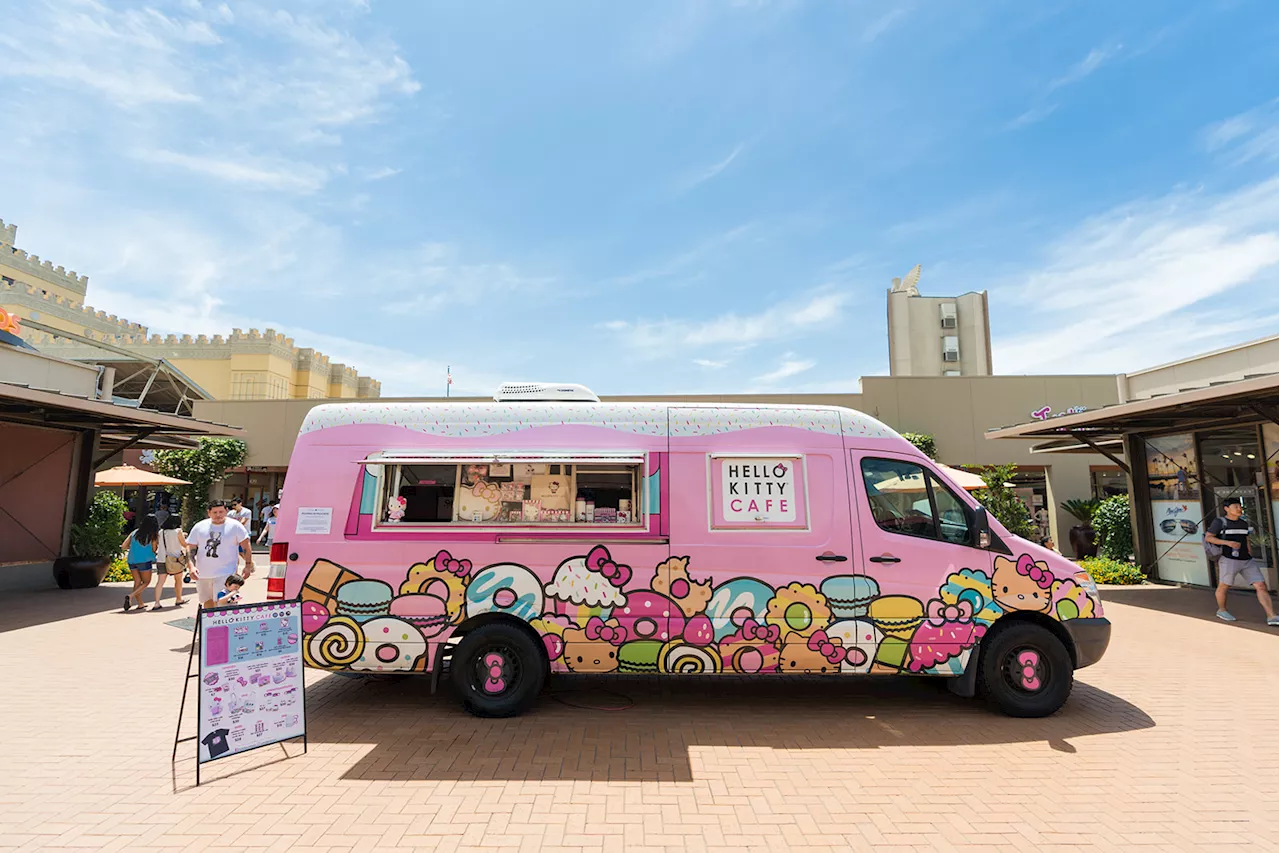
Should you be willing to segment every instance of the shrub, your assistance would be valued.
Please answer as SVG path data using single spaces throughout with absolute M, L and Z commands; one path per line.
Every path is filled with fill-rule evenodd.
M 1101 584 L 1130 585 L 1145 583 L 1145 576 L 1141 569 L 1134 564 L 1104 557 L 1082 559 L 1079 565 L 1086 570 L 1095 583 Z
M 1073 499 L 1065 501 L 1061 504 L 1061 508 L 1084 525 L 1091 525 L 1092 517 L 1100 502 L 1096 499 Z
M 1133 556 L 1133 540 L 1130 516 L 1130 505 L 1128 496 L 1122 495 L 1109 498 L 1101 502 L 1093 514 L 1092 520 L 1100 555 L 1119 561 L 1127 561 Z
M 122 557 L 118 557 L 113 560 L 103 582 L 109 583 L 120 582 L 127 582 L 133 579 L 126 560 Z
M 908 432 L 902 434 L 905 439 L 929 458 L 936 460 L 936 443 L 933 434 Z
M 974 472 L 984 480 L 985 488 L 975 491 L 974 496 L 1010 533 L 1029 540 L 1034 536 L 1035 530 L 1027 507 L 1017 495 L 1005 484 L 1016 472 L 1016 465 L 978 467 Z
M 89 559 L 108 557 L 113 558 L 119 555 L 125 519 L 125 501 L 119 496 L 109 491 L 100 491 L 93 497 L 85 523 L 73 525 L 71 532 L 71 549 L 74 556 Z

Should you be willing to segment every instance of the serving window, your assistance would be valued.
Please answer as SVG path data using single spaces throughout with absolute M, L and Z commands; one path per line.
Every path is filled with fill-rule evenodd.
M 556 526 L 598 525 L 605 526 L 639 526 L 643 523 L 642 494 L 644 459 L 569 458 L 540 461 L 492 461 L 440 460 L 379 462 L 382 497 L 376 520 L 379 525 L 418 524 Z

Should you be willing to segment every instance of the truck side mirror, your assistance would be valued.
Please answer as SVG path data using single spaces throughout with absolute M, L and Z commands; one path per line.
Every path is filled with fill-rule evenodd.
M 991 534 L 986 507 L 979 506 L 973 510 L 973 521 L 971 531 L 971 543 L 976 547 L 985 549 L 991 546 Z

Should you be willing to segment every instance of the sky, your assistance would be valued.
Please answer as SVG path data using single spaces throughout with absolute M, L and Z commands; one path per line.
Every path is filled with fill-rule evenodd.
M 0 35 L 0 100 L 6 131 L 0 150 L 0 218 L 18 225 L 18 247 L 90 276 L 89 304 L 166 333 L 211 334 L 269 326 L 383 381 L 383 396 L 443 394 L 449 366 L 457 394 L 491 394 L 503 380 L 580 382 L 603 394 L 858 391 L 860 377 L 888 373 L 885 294 L 891 279 L 922 263 L 922 295 L 988 290 L 996 373 L 1114 373 L 1138 369 L 1277 332 L 1277 8 L 1252 2 L 805 2 L 662 0 L 640 3 L 185 0 L 11 0 Z

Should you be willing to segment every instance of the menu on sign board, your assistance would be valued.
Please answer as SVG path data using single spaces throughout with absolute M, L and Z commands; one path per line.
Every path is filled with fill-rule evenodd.
M 301 640 L 301 604 L 297 601 L 203 609 L 200 616 L 200 670 L 198 759 L 201 763 L 222 758 L 257 747 L 305 735 L 303 659 Z

